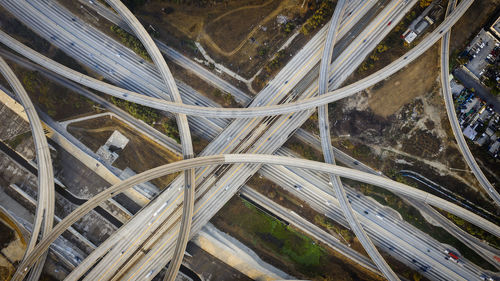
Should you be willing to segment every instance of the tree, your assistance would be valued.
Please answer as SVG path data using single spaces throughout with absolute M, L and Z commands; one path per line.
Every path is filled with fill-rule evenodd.
M 427 7 L 428 6 L 432 3 L 433 0 L 420 0 L 420 7 L 423 8 Z

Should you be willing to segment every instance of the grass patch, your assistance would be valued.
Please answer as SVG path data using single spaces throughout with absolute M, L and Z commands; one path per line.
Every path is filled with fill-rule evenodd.
M 370 196 L 383 205 L 391 207 L 400 213 L 404 220 L 435 239 L 440 242 L 453 246 L 467 259 L 484 269 L 495 271 L 495 267 L 494 267 L 475 252 L 442 228 L 431 225 L 425 220 L 417 209 L 407 204 L 400 198 L 394 194 L 381 188 L 375 186 L 363 184 L 357 184 L 365 195 Z M 411 186 L 415 186 L 415 184 L 399 175 L 395 175 L 393 179 L 397 181 Z
M 261 211 L 244 199 L 239 199 L 245 204 L 246 212 L 235 218 L 239 225 L 246 230 L 248 234 L 253 236 L 252 238 L 254 246 L 259 245 L 264 246 L 278 255 L 291 262 L 295 263 L 304 271 L 308 273 L 314 273 L 320 264 L 320 259 L 324 254 L 324 250 L 316 244 L 313 240 L 281 222 Z
M 131 49 L 136 53 L 146 60 L 150 62 L 152 62 L 152 60 L 147 51 L 139 39 L 138 39 L 134 36 L 130 34 L 126 31 L 118 26 L 114 25 L 111 26 L 111 31 L 118 35 L 120 39 L 123 44 Z
M 296 229 L 263 212 L 249 202 L 238 197 L 233 197 L 213 218 L 211 222 L 218 228 L 234 237 L 255 251 L 265 261 L 279 268 L 284 269 L 290 274 L 300 279 L 323 280 L 382 280 L 354 264 L 350 264 L 341 257 L 336 257 L 337 253 L 325 246 L 315 241 Z
M 8 140 L 5 140 L 5 143 L 10 147 L 15 150 L 19 144 L 21 144 L 23 140 L 30 137 L 31 135 L 31 131 L 27 131 L 27 132 L 19 134 L 16 136 Z

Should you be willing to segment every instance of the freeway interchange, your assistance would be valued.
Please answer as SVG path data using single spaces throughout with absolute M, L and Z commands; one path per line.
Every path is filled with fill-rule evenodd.
M 346 197 L 355 195 L 348 190 L 340 203 L 330 191 L 329 181 L 338 190 L 342 186 L 336 175 L 376 184 L 400 193 L 406 187 L 378 176 L 315 162 L 268 155 L 273 154 L 292 156 L 280 147 L 312 113 L 315 107 L 326 107 L 327 103 L 352 95 L 390 76 L 423 53 L 443 36 L 468 8 L 473 1 L 462 1 L 455 11 L 417 46 L 402 57 L 376 73 L 351 85 L 328 92 L 325 88 L 334 89 L 361 63 L 364 58 L 390 30 L 386 22 L 399 21 L 416 1 L 390 1 L 380 14 L 350 43 L 350 50 L 342 53 L 330 64 L 331 54 L 320 62 L 325 65 L 320 72 L 320 94 L 314 97 L 318 91 L 317 71 L 326 32 L 319 32 L 277 75 L 256 97 L 248 107 L 240 109 L 221 108 L 202 97 L 187 85 L 174 81 L 159 51 L 137 20 L 117 1 L 110 1 L 143 42 L 162 75 L 158 75 L 154 67 L 138 59 L 136 55 L 79 20 L 52 1 L 31 1 L 21 2 L 4 0 L 0 3 L 43 37 L 106 77 L 121 87 L 114 86 L 73 71 L 28 48 L 2 32 L 0 38 L 2 43 L 31 60 L 73 81 L 108 94 L 176 114 L 181 133 L 182 149 L 185 160 L 176 163 L 177 171 L 189 170 L 183 180 L 179 178 L 121 229 L 102 244 L 68 276 L 67 280 L 99 280 L 117 278 L 129 280 L 153 278 L 170 260 L 176 260 L 176 266 L 170 266 L 166 278 L 174 278 L 188 239 L 209 220 L 252 174 L 259 172 L 284 185 L 295 186 L 294 182 L 305 181 L 303 186 L 309 186 L 318 171 L 332 173 L 330 180 L 319 175 L 316 185 L 296 193 L 315 208 L 343 222 L 343 214 L 352 214 L 348 225 L 354 225 L 359 219 L 358 238 L 366 230 L 369 237 L 363 245 L 369 248 L 370 238 L 379 246 L 404 260 L 418 260 L 426 266 L 432 265 L 424 274 L 438 280 L 468 280 L 482 274 L 481 270 L 471 264 L 461 267 L 444 262 L 442 258 L 443 245 L 418 236 L 410 226 L 389 218 L 382 220 L 368 216 L 367 208 L 381 215 L 385 212 L 362 197 L 349 211 Z M 48 245 L 80 216 L 104 200 L 129 187 L 128 179 L 109 189 L 81 206 L 75 216 L 70 216 L 57 225 L 50 238 L 44 238 L 23 262 L 15 276 L 15 280 L 20 280 L 39 255 L 45 254 Z M 438 207 L 472 222 L 498 236 L 498 227 L 470 212 L 429 194 L 412 190 L 402 194 Z M 346 9 L 358 11 L 349 17 L 335 13 L 339 38 L 374 6 L 375 1 L 347 1 Z M 214 139 L 198 157 L 193 159 L 189 128 L 211 134 Z M 329 132 L 322 131 L 321 139 L 327 163 L 334 163 Z M 370 254 L 379 268 L 389 280 L 398 279 L 379 256 Z M 320 128 L 329 127 L 324 110 Z M 327 40 L 324 50 L 333 49 L 333 40 Z M 143 180 L 148 171 L 132 178 L 139 181 Z M 165 174 L 175 169 L 170 167 L 160 171 Z M 237 118 L 232 122 L 216 118 Z M 326 190 L 313 190 L 326 185 Z M 305 172 L 297 167 L 310 169 Z M 190 232 L 191 212 L 193 216 Z M 47 199 L 40 198 L 39 204 Z

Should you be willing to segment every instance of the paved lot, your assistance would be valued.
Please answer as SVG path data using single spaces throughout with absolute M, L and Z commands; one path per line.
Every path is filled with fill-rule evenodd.
M 477 78 L 480 78 L 482 70 L 485 69 L 488 64 L 485 60 L 488 54 L 492 51 L 495 46 L 495 40 L 493 36 L 483 30 L 477 35 L 469 46 L 474 49 L 480 49 L 475 58 L 473 58 L 470 62 L 465 65 Z M 484 48 L 479 48 L 479 46 L 484 42 Z M 470 51 L 471 54 L 476 52 Z

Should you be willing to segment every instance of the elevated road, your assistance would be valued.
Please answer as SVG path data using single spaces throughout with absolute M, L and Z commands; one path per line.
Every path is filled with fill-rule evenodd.
M 29 122 L 35 146 L 35 152 L 37 161 L 38 177 L 38 198 L 33 229 L 25 254 L 25 258 L 32 252 L 37 242 L 40 230 L 43 238 L 53 227 L 55 198 L 54 189 L 54 181 L 51 158 L 49 149 L 42 125 L 35 108 L 23 86 L 5 61 L 0 56 L 0 71 L 18 97 L 26 112 Z M 30 280 L 35 280 L 39 279 L 47 255 L 46 251 L 45 254 L 39 258 L 37 264 L 30 273 Z
M 213 86 L 223 91 L 232 95 L 235 99 L 238 102 L 245 106 L 250 102 L 252 98 L 240 89 L 218 76 L 199 64 L 190 59 L 161 41 L 153 38 L 155 43 L 163 54 L 165 54 L 168 59 L 189 71 L 196 74 L 197 76 Z M 92 2 L 83 0 L 79 0 L 80 3 L 92 9 L 107 20 L 134 35 L 127 24 L 115 13 L 98 1 Z
M 449 69 L 449 54 L 450 28 L 445 32 L 441 42 L 441 82 L 447 113 L 452 129 L 454 135 L 458 145 L 459 149 L 463 156 L 467 164 L 484 190 L 498 207 L 500 207 L 500 195 L 496 189 L 492 185 L 481 170 L 470 150 L 463 135 L 455 110 L 450 84 Z M 449 6 L 447 12 L 454 9 Z
M 340 177 L 334 175 L 330 175 L 330 181 L 341 208 L 349 224 L 351 229 L 359 240 L 363 247 L 385 277 L 389 280 L 399 280 L 398 276 L 394 273 L 388 264 L 380 254 L 363 229 L 360 223 L 357 219 L 351 206 L 347 198 L 341 182 Z M 324 95 L 328 90 L 328 86 L 329 68 L 331 64 L 333 51 L 333 47 L 336 41 L 338 24 L 341 15 L 344 11 L 345 1 L 340 0 L 336 3 L 336 7 L 330 22 L 321 60 L 320 66 L 319 77 L 318 96 Z M 321 142 L 325 163 L 335 164 L 334 154 L 331 143 L 330 130 L 328 111 L 328 105 L 322 105 L 318 107 L 318 119 L 320 132 Z
M 162 145 L 174 153 L 180 156 L 182 155 L 182 148 L 175 140 L 165 135 L 154 128 L 146 124 L 141 120 L 136 119 L 127 112 L 118 107 L 111 102 L 99 96 L 80 85 L 48 70 L 24 58 L 22 58 L 5 50 L 0 49 L 0 55 L 10 60 L 23 67 L 33 71 L 37 71 L 49 79 L 91 100 L 99 105 L 100 107 L 113 113 L 124 121 L 128 125 L 138 130 L 140 133 L 145 135 L 157 143 Z
M 373 263 L 373 262 L 363 255 L 349 247 L 341 243 L 338 239 L 302 217 L 296 213 L 276 203 L 248 186 L 243 186 L 240 190 L 240 194 L 245 198 L 249 199 L 256 203 L 267 211 L 278 217 L 283 219 L 295 227 L 306 233 L 315 239 L 325 244 L 339 252 L 365 268 L 377 274 L 381 275 L 381 273 Z
M 137 36 L 145 48 L 160 72 L 163 79 L 166 84 L 174 102 L 183 103 L 175 81 L 162 55 L 150 36 L 138 20 L 120 0 L 106 0 L 109 5 L 121 16 Z M 170 263 L 167 273 L 164 280 L 174 280 L 181 265 L 182 261 L 189 237 L 194 206 L 195 178 L 195 170 L 192 169 L 188 171 L 184 171 L 184 200 L 182 214 L 181 224 L 174 252 L 173 258 Z M 183 156 L 185 160 L 194 157 L 191 135 L 186 115 L 182 114 L 176 114 L 177 125 L 181 141 Z
M 371 75 L 352 84 L 316 97 L 281 104 L 265 106 L 258 106 L 243 108 L 220 108 L 204 107 L 177 103 L 144 96 L 132 91 L 126 90 L 106 83 L 74 71 L 39 54 L 21 44 L 3 32 L 0 32 L 0 41 L 20 54 L 69 79 L 88 87 L 113 96 L 150 107 L 175 113 L 216 118 L 249 118 L 259 116 L 277 115 L 302 111 L 333 102 L 352 95 L 361 91 L 387 78 L 417 58 L 441 38 L 444 32 L 448 30 L 465 12 L 474 0 L 465 0 L 459 4 L 455 10 L 430 34 L 423 39 L 420 43 L 404 55 L 387 66 Z
M 190 169 L 212 165 L 234 164 L 241 163 L 257 163 L 271 165 L 279 165 L 311 170 L 331 174 L 374 185 L 384 188 L 392 192 L 418 200 L 442 209 L 455 215 L 472 222 L 497 236 L 500 236 L 500 227 L 471 212 L 438 197 L 420 190 L 380 176 L 366 173 L 347 168 L 325 163 L 308 160 L 287 157 L 257 154 L 227 154 L 223 155 L 214 155 L 183 160 L 158 167 L 136 175 L 120 183 L 115 185 L 100 193 L 79 207 L 65 218 L 39 243 L 28 257 L 21 264 L 16 274 L 12 280 L 21 280 L 25 273 L 25 269 L 32 265 L 40 255 L 44 253 L 49 245 L 70 226 L 84 215 L 104 201 L 133 186 L 168 174 Z M 118 236 L 113 239 L 119 239 Z

